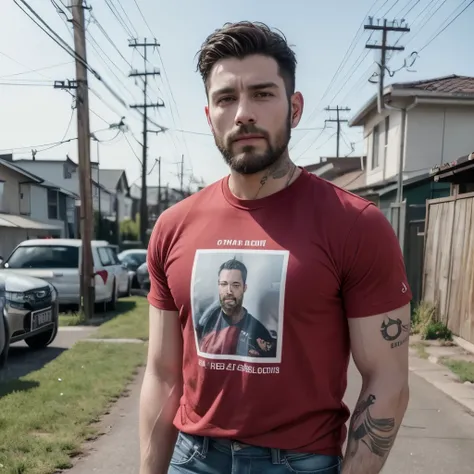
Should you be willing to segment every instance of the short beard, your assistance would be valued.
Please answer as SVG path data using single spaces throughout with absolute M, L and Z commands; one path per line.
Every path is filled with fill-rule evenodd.
M 275 142 L 273 145 L 267 132 L 253 125 L 244 125 L 239 128 L 238 132 L 229 137 L 226 142 L 218 137 L 214 136 L 215 142 L 225 161 L 231 169 L 240 174 L 245 175 L 250 175 L 262 172 L 275 165 L 287 151 L 291 136 L 291 113 L 289 113 L 283 130 L 279 131 L 275 138 Z M 257 133 L 263 136 L 267 144 L 267 150 L 258 154 L 253 146 L 245 146 L 242 151 L 243 157 L 236 157 L 232 152 L 233 141 L 238 136 L 244 134 L 250 134 Z

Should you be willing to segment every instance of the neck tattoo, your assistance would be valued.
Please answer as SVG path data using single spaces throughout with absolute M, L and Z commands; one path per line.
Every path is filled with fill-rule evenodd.
M 290 185 L 297 167 L 293 162 L 290 166 L 292 166 L 291 171 L 288 178 L 286 183 L 283 189 L 287 188 Z M 268 181 L 269 175 L 265 175 L 260 181 L 260 186 L 254 198 L 255 199 L 257 198 L 259 194 L 263 187 L 266 183 Z

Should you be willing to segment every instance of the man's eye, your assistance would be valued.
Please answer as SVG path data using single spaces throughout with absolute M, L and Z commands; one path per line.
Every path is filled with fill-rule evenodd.
M 232 97 L 223 97 L 219 99 L 218 103 L 226 103 L 231 101 L 235 99 Z
M 272 94 L 268 92 L 260 92 L 256 94 L 258 98 L 259 97 L 268 97 L 272 96 Z

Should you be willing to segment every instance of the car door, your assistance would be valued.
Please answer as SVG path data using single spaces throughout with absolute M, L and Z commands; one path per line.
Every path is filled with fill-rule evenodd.
M 107 247 L 107 251 L 110 257 L 111 263 L 112 261 L 111 267 L 111 271 L 113 271 L 115 275 L 119 290 L 119 294 L 123 294 L 127 292 L 129 283 L 129 274 L 127 269 L 123 266 L 118 257 L 116 251 L 114 247 Z

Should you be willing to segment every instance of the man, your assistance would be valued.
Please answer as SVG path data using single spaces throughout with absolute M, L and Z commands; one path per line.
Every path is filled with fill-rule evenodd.
M 234 258 L 223 263 L 218 272 L 219 306 L 211 306 L 210 310 L 205 312 L 199 322 L 197 329 L 200 349 L 202 353 L 235 355 L 255 357 L 276 357 L 276 343 L 266 328 L 243 307 L 244 294 L 247 289 L 247 269 L 245 265 Z
M 306 172 L 291 162 L 288 151 L 291 129 L 297 126 L 303 113 L 303 96 L 295 90 L 296 58 L 285 39 L 264 25 L 244 22 L 226 25 L 206 38 L 199 55 L 199 68 L 207 94 L 206 115 L 217 145 L 230 169 L 230 175 L 164 212 L 157 222 L 149 246 L 148 261 L 151 279 L 149 355 L 140 408 L 141 474 L 188 473 L 203 474 L 317 472 L 321 474 L 379 474 L 392 447 L 408 403 L 408 339 L 410 294 L 400 247 L 389 222 L 374 205 Z M 190 287 L 196 250 L 218 250 L 224 245 L 231 251 L 287 252 L 282 310 L 281 358 L 278 363 L 264 360 L 234 363 L 222 355 L 216 360 L 198 356 L 192 321 Z M 349 411 L 342 401 L 345 392 L 350 351 L 363 379 L 362 391 L 346 434 Z M 343 460 L 342 445 L 348 434 L 348 446 Z

